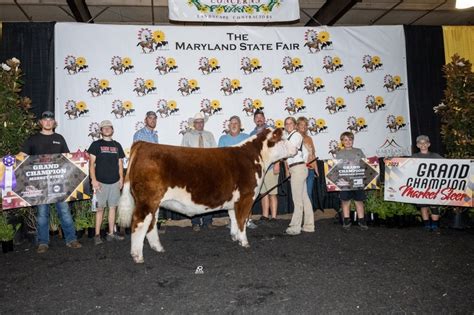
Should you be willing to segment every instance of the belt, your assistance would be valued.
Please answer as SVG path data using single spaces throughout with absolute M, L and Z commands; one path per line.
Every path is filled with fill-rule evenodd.
M 305 164 L 305 162 L 303 161 L 299 162 L 297 162 L 295 163 L 289 164 L 289 168 L 291 168 L 291 167 L 303 164 Z

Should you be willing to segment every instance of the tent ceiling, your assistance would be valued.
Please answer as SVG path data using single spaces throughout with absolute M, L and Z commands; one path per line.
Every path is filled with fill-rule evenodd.
M 415 25 L 474 25 L 474 9 L 462 10 L 455 9 L 455 0 L 333 0 L 329 1 L 309 0 L 299 0 L 301 12 L 300 22 L 291 25 L 297 26 L 326 24 L 339 26 L 408 24 Z M 153 18 L 155 24 L 169 24 L 167 0 L 50 0 L 0 0 L 0 21 L 7 22 L 18 22 L 31 20 L 35 22 L 50 21 L 72 22 L 78 20 L 78 15 L 85 21 L 91 18 L 97 23 L 120 24 L 142 24 L 149 25 L 153 23 Z M 152 1 L 154 6 L 152 15 Z M 91 14 L 88 18 L 87 11 Z

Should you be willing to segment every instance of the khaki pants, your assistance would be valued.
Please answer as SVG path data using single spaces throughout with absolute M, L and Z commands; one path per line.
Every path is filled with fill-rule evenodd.
M 306 179 L 308 174 L 308 170 L 304 163 L 300 165 L 297 165 L 290 168 L 291 180 L 290 178 L 292 195 L 294 206 L 294 211 L 288 230 L 298 233 L 302 230 L 308 232 L 314 232 L 314 214 L 311 203 L 307 191 Z M 303 222 L 303 227 L 301 227 Z

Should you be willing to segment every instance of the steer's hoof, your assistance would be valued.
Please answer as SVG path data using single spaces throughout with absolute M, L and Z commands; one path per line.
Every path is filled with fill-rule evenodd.
M 233 241 L 237 241 L 238 240 L 237 235 L 231 235 L 232 242 Z
M 249 248 L 250 246 L 248 242 L 242 243 L 244 242 L 240 242 L 240 245 L 245 248 Z
M 132 257 L 135 263 L 140 264 L 144 263 L 144 259 L 143 256 L 132 255 Z
M 157 246 L 153 247 L 153 246 L 151 247 L 154 251 L 158 252 L 162 252 L 161 253 L 165 252 L 165 251 L 163 247 L 155 247 Z

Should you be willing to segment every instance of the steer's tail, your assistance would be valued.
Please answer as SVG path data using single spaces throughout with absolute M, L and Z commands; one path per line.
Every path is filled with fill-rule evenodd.
M 130 182 L 130 173 L 132 170 L 132 165 L 134 158 L 134 150 L 132 150 L 125 179 L 121 195 L 118 206 L 118 215 L 117 222 L 119 226 L 124 227 L 128 227 L 131 225 L 132 217 L 135 206 L 134 198 L 131 193 Z

